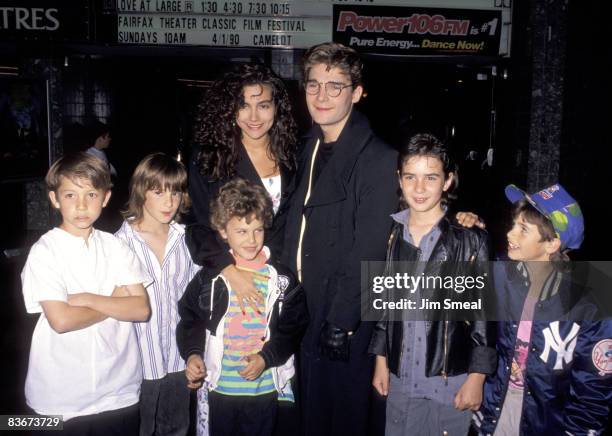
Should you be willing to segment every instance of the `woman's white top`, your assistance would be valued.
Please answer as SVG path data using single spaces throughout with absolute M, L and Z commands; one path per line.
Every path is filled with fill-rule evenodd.
M 281 201 L 281 175 L 280 175 L 265 178 L 261 178 L 263 184 L 266 189 L 272 200 L 273 206 L 273 211 L 275 215 L 279 208 Z

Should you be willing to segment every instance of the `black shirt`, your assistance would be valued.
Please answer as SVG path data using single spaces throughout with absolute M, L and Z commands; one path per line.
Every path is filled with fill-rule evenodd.
M 329 160 L 330 160 L 334 152 L 336 141 L 332 142 L 327 142 L 329 143 L 321 142 L 319 145 L 319 149 L 316 156 L 313 174 L 312 185 L 314 187 L 319 177 L 322 173 Z

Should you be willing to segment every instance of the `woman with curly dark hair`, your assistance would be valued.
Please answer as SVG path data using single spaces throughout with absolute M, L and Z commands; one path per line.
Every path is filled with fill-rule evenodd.
M 210 223 L 210 201 L 217 197 L 220 188 L 229 180 L 240 177 L 250 183 L 264 186 L 272 199 L 274 215 L 271 227 L 265 230 L 265 245 L 269 247 L 272 257 L 279 257 L 284 232 L 286 211 L 293 185 L 292 181 L 296 168 L 296 124 L 293 118 L 288 94 L 282 81 L 268 67 L 258 64 L 246 64 L 225 75 L 210 88 L 200 103 L 196 120 L 194 157 L 190 163 L 189 191 L 192 202 L 192 212 L 197 222 L 187 227 L 186 241 L 194 262 L 216 273 L 221 272 L 237 295 L 241 311 L 246 314 L 247 304 L 257 311 L 264 303 L 260 293 L 254 284 L 254 274 L 237 268 L 227 246 L 213 229 Z M 297 430 L 297 408 L 284 405 L 278 411 L 276 434 L 295 434 Z M 202 435 L 207 434 L 206 392 L 200 388 L 198 392 L 197 434 Z
M 252 183 L 264 186 L 272 198 L 274 207 L 274 219 L 271 228 L 266 230 L 266 244 L 270 249 L 273 256 L 278 256 L 284 233 L 285 212 L 296 167 L 295 157 L 297 128 L 293 116 L 288 94 L 283 81 L 266 66 L 259 64 L 245 64 L 226 74 L 209 89 L 199 106 L 196 120 L 194 157 L 190 166 L 190 194 L 193 204 L 192 208 L 197 224 L 188 227 L 187 240 L 194 262 L 223 273 L 241 298 L 240 303 L 243 310 L 245 302 L 254 307 L 260 297 L 252 281 L 252 275 L 236 268 L 232 257 L 223 243 L 212 229 L 209 220 L 209 203 L 217 194 L 220 187 L 231 178 L 240 177 Z

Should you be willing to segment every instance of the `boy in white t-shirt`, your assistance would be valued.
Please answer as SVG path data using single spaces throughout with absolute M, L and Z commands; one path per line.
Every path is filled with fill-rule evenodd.
M 150 281 L 132 251 L 115 236 L 94 229 L 93 225 L 110 198 L 111 181 L 108 167 L 99 160 L 84 153 L 63 156 L 51 166 L 46 178 L 50 202 L 62 214 L 62 223 L 42 236 L 32 247 L 22 274 L 23 293 L 27 313 L 41 313 L 33 334 L 25 389 L 27 404 L 37 413 L 44 415 L 61 415 L 65 421 L 63 435 L 129 435 L 138 433 L 138 395 L 142 379 L 137 340 L 132 321 L 145 321 L 151 313 L 143 283 Z

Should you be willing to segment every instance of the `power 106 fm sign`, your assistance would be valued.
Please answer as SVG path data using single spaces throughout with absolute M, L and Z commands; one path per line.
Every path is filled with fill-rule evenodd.
M 333 14 L 333 40 L 339 42 L 363 52 L 381 53 L 397 55 L 464 55 L 497 56 L 500 50 L 501 20 L 501 10 L 491 10 L 446 9 L 384 6 L 354 6 L 334 5 Z

